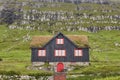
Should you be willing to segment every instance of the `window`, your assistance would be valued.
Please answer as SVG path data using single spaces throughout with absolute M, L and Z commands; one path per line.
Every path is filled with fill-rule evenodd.
M 74 54 L 74 56 L 83 56 L 82 51 L 81 49 L 75 49 Z
M 42 57 L 46 56 L 46 50 L 38 50 L 38 56 Z
M 66 51 L 64 50 L 55 50 L 55 54 L 54 55 L 59 57 L 63 57 L 66 56 Z
M 56 44 L 64 44 L 64 39 L 62 38 L 57 38 L 56 40 Z

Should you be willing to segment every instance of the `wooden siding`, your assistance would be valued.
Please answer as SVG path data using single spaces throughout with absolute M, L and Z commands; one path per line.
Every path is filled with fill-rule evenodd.
M 81 48 L 83 52 L 83 56 L 81 57 L 75 57 L 74 54 L 74 49 L 78 48 L 79 47 L 75 45 L 75 44 L 62 34 L 58 34 L 57 36 L 53 37 L 53 39 L 51 39 L 45 46 L 41 47 L 46 50 L 46 57 L 38 57 L 38 52 L 39 48 L 31 48 L 32 52 L 31 59 L 32 62 L 42 62 L 46 61 L 53 62 L 89 62 L 89 48 Z M 64 57 L 55 57 L 54 54 L 54 50 L 56 50 L 57 49 L 65 49 L 66 51 L 66 56 Z M 64 38 L 64 44 L 56 44 L 56 38 Z

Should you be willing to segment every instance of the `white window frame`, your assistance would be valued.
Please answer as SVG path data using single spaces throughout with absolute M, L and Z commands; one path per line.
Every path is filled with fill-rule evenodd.
M 64 44 L 64 38 L 57 38 L 56 40 L 56 44 Z
M 66 55 L 66 50 L 55 50 L 54 52 L 54 56 L 57 57 L 65 57 Z
M 45 57 L 46 55 L 46 50 L 41 49 L 39 50 L 38 51 L 38 56 L 41 57 Z
M 74 51 L 74 55 L 75 57 L 79 57 L 83 56 L 83 52 L 82 49 L 75 49 Z

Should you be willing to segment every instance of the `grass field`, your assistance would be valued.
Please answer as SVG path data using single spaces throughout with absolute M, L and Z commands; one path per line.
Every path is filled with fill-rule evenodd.
M 88 74 L 100 75 L 102 79 L 98 79 L 99 77 L 95 79 L 96 78 L 95 77 L 89 80 L 91 80 L 93 79 L 98 80 L 116 80 L 120 79 L 120 77 L 118 76 L 120 73 L 120 53 L 119 55 L 120 47 L 120 35 L 119 31 L 101 31 L 97 33 L 91 33 L 80 31 L 76 32 L 63 32 L 64 34 L 69 35 L 87 35 L 89 39 L 90 51 L 90 57 L 91 65 L 86 67 L 77 67 L 76 65 L 76 69 L 70 72 L 68 72 L 68 75 L 77 74 L 75 75 L 81 74 L 90 75 Z M 43 72 L 45 71 L 29 70 L 26 67 L 31 65 L 31 55 L 30 44 L 31 38 L 32 36 L 37 35 L 46 35 L 53 36 L 53 34 L 46 32 L 42 32 L 35 30 L 36 31 L 20 30 L 14 29 L 16 30 L 10 30 L 6 27 L 3 25 L 1 25 L 0 28 L 0 72 L 5 71 L 14 71 L 19 72 L 22 74 L 39 73 Z M 24 37 L 28 34 L 30 37 L 30 39 L 29 40 L 25 40 Z M 70 80 L 73 80 L 73 78 L 70 78 Z M 76 77 L 74 80 L 78 80 Z M 80 79 L 82 80 L 82 78 Z M 116 79 L 113 79 L 114 78 Z

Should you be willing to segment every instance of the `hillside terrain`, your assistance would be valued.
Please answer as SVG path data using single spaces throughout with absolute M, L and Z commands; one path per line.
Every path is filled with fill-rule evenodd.
M 12 74 L 27 75 L 31 75 L 31 74 L 39 76 L 42 73 L 46 73 L 46 71 L 31 70 L 27 67 L 31 66 L 31 56 L 30 43 L 33 36 L 53 36 L 59 31 L 66 35 L 87 35 L 89 40 L 90 52 L 90 61 L 91 65 L 86 67 L 82 67 L 76 66 L 76 68 L 72 71 L 68 72 L 69 80 L 78 80 L 81 78 L 81 80 L 85 80 L 89 79 L 92 80 L 118 80 L 120 79 L 119 74 L 120 76 L 120 53 L 119 55 L 120 47 L 120 1 L 118 0 L 9 0 L 0 0 L 0 75 L 3 74 L 7 75 Z M 83 74 L 88 76 L 78 76 L 78 79 L 77 78 L 73 78 L 70 76 L 74 74 L 79 75 Z M 8 71 L 13 71 L 13 73 L 12 73 Z M 79 1 L 78 3 L 75 1 Z
M 90 80 L 92 80 L 95 78 L 110 77 L 108 76 L 114 77 L 119 75 L 120 69 L 120 58 L 119 54 L 120 48 L 120 35 L 119 31 L 115 30 L 111 30 L 113 31 L 100 31 L 97 33 L 90 33 L 81 31 L 73 32 L 68 32 L 64 31 L 62 32 L 66 35 L 86 35 L 89 37 L 90 55 L 90 61 L 91 65 L 87 67 L 77 67 L 76 65 L 76 69 L 68 73 L 68 75 L 77 74 L 75 75 L 82 74 L 88 75 L 88 77 L 88 79 L 92 77 L 89 76 L 91 74 L 97 75 L 97 77 L 93 77 L 94 78 Z M 36 74 L 37 76 L 38 72 L 40 74 L 45 72 L 46 73 L 45 71 L 31 70 L 28 67 L 33 64 L 31 64 L 31 55 L 30 44 L 32 36 L 36 35 L 39 36 L 54 36 L 54 35 L 48 32 L 40 32 L 39 30 L 35 30 L 29 31 L 31 30 L 25 30 L 13 29 L 11 30 L 4 25 L 3 25 L 1 26 L 0 27 L 0 74 L 25 74 L 23 75 L 30 74 Z M 14 71 L 16 73 L 8 73 L 10 71 Z M 72 78 L 69 80 L 78 80 Z M 111 78 L 114 80 L 118 80 L 120 79 L 115 79 Z M 7 73 L 4 73 L 6 72 L 7 70 Z M 80 77 L 77 78 L 80 79 Z M 82 79 L 85 80 L 87 79 Z
M 13 1 L 15 0 L 7 1 L 6 1 L 2 0 L 4 1 L 0 3 L 0 20 L 1 24 L 7 23 L 9 28 L 12 29 L 23 29 L 34 30 L 47 31 L 53 33 L 56 31 L 81 31 L 92 32 L 96 32 L 100 30 L 120 30 L 120 12 L 119 1 L 115 0 L 116 1 L 104 0 L 95 0 L 95 1 L 102 2 L 106 1 L 109 3 L 105 4 L 103 3 L 99 4 L 95 3 L 94 4 L 94 0 L 79 0 L 78 1 L 82 1 L 82 3 L 76 4 L 65 2 L 56 2 L 53 0 L 33 0 L 29 1 L 25 0 L 23 1 L 19 0 Z M 70 1 L 77 1 L 77 0 L 67 0 Z M 68 1 L 66 0 L 58 0 L 61 1 Z M 49 2 L 49 1 L 53 1 L 54 2 Z M 44 2 L 45 1 L 47 2 Z M 85 1 L 87 2 L 84 2 Z

